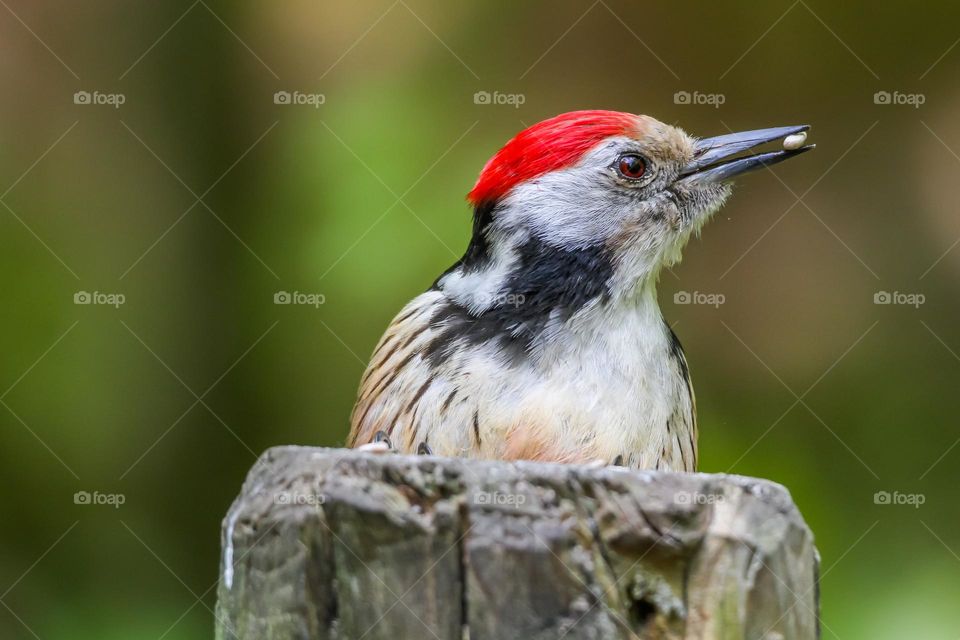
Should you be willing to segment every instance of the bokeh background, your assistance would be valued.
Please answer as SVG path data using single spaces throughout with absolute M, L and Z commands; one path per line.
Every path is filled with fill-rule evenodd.
M 960 313 L 960 119 L 960 6 L 955 3 L 711 2 L 447 2 L 433 1 L 144 2 L 0 0 L 0 435 L 0 638 L 196 639 L 212 636 L 220 521 L 257 453 L 276 444 L 340 445 L 364 361 L 393 314 L 459 256 L 468 239 L 470 213 L 463 198 L 484 162 L 511 134 L 543 118 L 581 107 L 644 112 L 703 136 L 772 125 L 811 123 L 816 152 L 741 180 L 733 200 L 687 249 L 684 263 L 661 277 L 661 305 L 686 347 L 698 395 L 703 470 L 766 477 L 787 485 L 814 531 L 823 557 L 822 607 L 825 638 L 955 638 L 960 624 L 960 533 L 957 498 Z M 324 304 L 274 304 L 277 292 L 298 292 Z M 678 304 L 683 295 L 720 304 Z

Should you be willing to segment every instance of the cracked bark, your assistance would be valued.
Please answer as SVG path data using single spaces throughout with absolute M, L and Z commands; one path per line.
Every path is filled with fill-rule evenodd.
M 378 639 L 437 638 L 441 640 L 688 638 L 803 640 L 817 638 L 817 556 L 811 533 L 784 488 L 768 481 L 725 475 L 637 472 L 553 464 L 515 463 L 360 453 L 348 450 L 283 447 L 268 450 L 252 470 L 224 521 L 216 635 L 219 640 Z

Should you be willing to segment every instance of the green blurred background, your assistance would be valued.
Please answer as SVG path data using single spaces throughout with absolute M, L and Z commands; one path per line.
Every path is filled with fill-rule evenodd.
M 686 347 L 698 395 L 703 470 L 766 477 L 787 485 L 814 531 L 823 559 L 824 638 L 955 638 L 960 624 L 960 532 L 956 495 L 960 346 L 960 217 L 955 193 L 960 180 L 960 6 L 955 3 L 710 2 L 316 2 L 85 2 L 3 0 L 0 5 L 0 272 L 4 301 L 0 310 L 0 497 L 0 638 L 206 638 L 212 635 L 220 521 L 256 454 L 276 444 L 340 445 L 364 361 L 392 315 L 459 256 L 469 236 L 469 211 L 463 198 L 488 156 L 523 126 L 573 108 L 604 108 L 647 113 L 698 134 L 809 122 L 817 151 L 741 181 L 733 200 L 687 249 L 685 262 L 661 278 L 661 305 Z M 278 291 L 323 294 L 323 305 L 275 305 Z M 674 304 L 676 292 L 721 294 L 720 306 Z M 123 305 L 74 304 L 77 292 L 124 295 Z M 875 504 L 878 491 L 922 496 L 922 506 Z M 122 506 L 75 504 L 74 494 L 122 495 Z M 522 105 L 475 103 L 479 91 L 522 96 Z M 898 293 L 922 304 L 874 304 L 878 292 Z M 276 104 L 278 90 L 308 104 Z

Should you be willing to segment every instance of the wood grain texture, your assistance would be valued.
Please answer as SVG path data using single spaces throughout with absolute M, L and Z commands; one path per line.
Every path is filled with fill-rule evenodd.
M 724 475 L 647 472 L 528 462 L 515 463 L 366 453 L 350 450 L 283 447 L 267 451 L 254 467 L 224 522 L 216 633 L 219 640 L 376 639 L 436 638 L 443 640 L 686 638 L 805 640 L 818 637 L 817 554 L 811 533 L 784 488 L 768 481 Z

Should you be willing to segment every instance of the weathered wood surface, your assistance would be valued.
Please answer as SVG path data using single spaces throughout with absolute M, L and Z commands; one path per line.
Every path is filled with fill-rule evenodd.
M 456 640 L 674 638 L 805 640 L 818 637 L 817 555 L 811 534 L 785 488 L 767 481 L 728 475 L 658 473 L 550 464 L 480 461 L 282 446 L 266 452 L 251 471 L 240 494 L 224 520 L 216 638 L 249 640 L 318 639 Z

